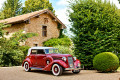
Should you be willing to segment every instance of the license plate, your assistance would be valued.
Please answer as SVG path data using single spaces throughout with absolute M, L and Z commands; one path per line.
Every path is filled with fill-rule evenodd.
M 73 67 L 73 64 L 70 64 L 70 67 Z

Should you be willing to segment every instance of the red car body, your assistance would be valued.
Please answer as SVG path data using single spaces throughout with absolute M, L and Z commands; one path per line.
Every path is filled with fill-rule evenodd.
M 79 73 L 81 69 L 81 64 L 79 60 L 74 58 L 73 57 L 72 55 L 68 54 L 60 54 L 55 52 L 58 52 L 56 48 L 50 47 L 33 47 L 29 49 L 28 54 L 26 57 L 26 59 L 24 60 L 22 65 L 25 69 L 25 71 L 30 71 L 32 69 L 37 69 L 47 71 L 51 71 L 52 69 L 53 74 L 57 76 L 62 74 L 63 71 L 68 71 L 72 70 L 74 74 L 75 73 Z M 53 53 L 50 53 L 51 52 Z

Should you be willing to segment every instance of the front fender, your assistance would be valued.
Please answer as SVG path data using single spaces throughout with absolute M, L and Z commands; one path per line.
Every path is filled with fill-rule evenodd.
M 68 68 L 68 66 L 64 61 L 60 60 L 55 60 L 53 61 L 42 70 L 50 71 L 52 67 L 53 64 L 58 64 L 64 68 Z
M 55 59 L 54 64 L 56 63 L 63 67 L 64 68 L 68 68 L 68 66 L 64 61 L 60 60 L 56 60 Z
M 75 68 L 78 67 L 78 64 L 81 64 L 80 60 L 76 59 L 75 63 L 74 61 L 74 66 Z

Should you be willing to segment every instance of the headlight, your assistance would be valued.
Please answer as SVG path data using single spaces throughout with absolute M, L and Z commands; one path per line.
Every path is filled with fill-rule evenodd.
M 62 57 L 62 60 L 66 62 L 66 57 Z
M 81 65 L 82 64 L 78 63 L 77 66 L 80 67 Z
M 78 58 L 75 57 L 73 57 L 76 62 L 76 60 Z

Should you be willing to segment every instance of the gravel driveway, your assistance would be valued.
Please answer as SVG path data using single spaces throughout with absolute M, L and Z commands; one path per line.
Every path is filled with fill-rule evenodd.
M 98 73 L 97 71 L 93 70 L 83 70 L 78 74 L 74 74 L 71 72 L 65 72 L 60 76 L 53 76 L 51 72 L 46 72 L 37 70 L 33 70 L 30 72 L 25 72 L 23 67 L 19 66 L 17 67 L 0 67 L 0 80 L 120 80 L 119 77 L 120 79 L 120 72 L 114 73 Z

